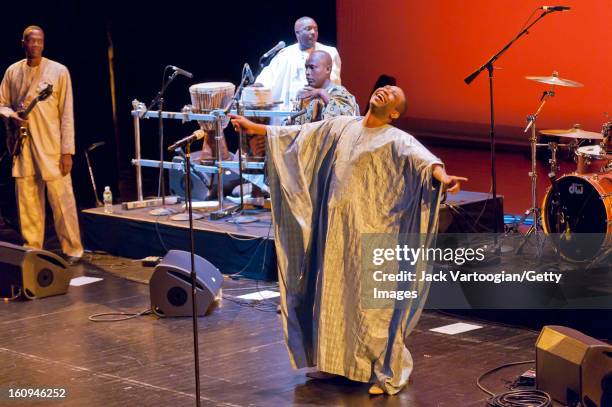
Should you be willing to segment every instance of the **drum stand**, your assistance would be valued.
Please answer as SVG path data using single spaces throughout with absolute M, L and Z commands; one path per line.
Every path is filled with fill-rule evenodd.
M 538 116 L 541 112 L 548 99 L 555 95 L 553 85 L 550 91 L 545 91 L 542 96 L 540 105 L 535 113 L 527 117 L 528 123 L 524 131 L 525 134 L 531 127 L 531 137 L 529 137 L 531 157 L 531 169 L 529 176 L 531 180 L 531 202 L 532 206 L 528 209 L 520 220 L 515 224 L 515 228 L 517 228 L 526 221 L 527 218 L 532 217 L 533 223 L 525 234 L 522 242 L 516 250 L 516 254 L 521 254 L 525 244 L 531 235 L 536 236 L 538 256 L 540 254 L 542 247 L 543 240 L 537 234 L 542 230 L 540 225 L 541 217 L 541 210 L 537 203 L 537 167 L 536 152 L 538 145 L 537 141 L 536 122 Z M 554 160 L 554 166 L 551 170 L 551 173 L 555 174 L 556 160 L 556 145 L 553 154 Z M 551 165 L 553 162 L 551 158 Z

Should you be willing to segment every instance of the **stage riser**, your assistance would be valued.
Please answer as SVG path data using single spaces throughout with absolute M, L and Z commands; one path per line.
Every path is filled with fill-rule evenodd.
M 163 256 L 171 249 L 190 251 L 190 243 L 187 229 L 169 226 L 164 224 L 157 224 L 158 231 L 163 241 L 163 246 L 158 236 L 155 223 L 148 223 L 112 216 L 104 216 L 83 212 L 82 217 L 84 244 L 87 250 L 100 250 L 118 256 L 136 259 L 148 256 Z M 276 258 L 273 240 L 264 237 L 251 240 L 238 240 L 223 232 L 219 233 L 195 229 L 195 241 L 196 253 L 211 262 L 225 274 L 233 274 L 245 269 L 241 274 L 245 277 L 269 281 L 276 280 Z M 265 263 L 262 267 L 265 255 Z
M 149 209 L 122 210 L 120 205 L 116 205 L 113 215 L 105 214 L 101 208 L 93 208 L 82 211 L 82 222 L 85 248 L 89 250 L 100 250 L 113 255 L 136 259 L 151 256 L 165 256 L 167 251 L 172 249 L 190 251 L 190 245 L 187 222 L 169 221 L 163 216 L 156 225 L 154 216 L 148 214 Z M 270 212 L 258 214 L 261 219 L 256 223 L 237 225 L 222 220 L 216 221 L 195 221 L 195 241 L 196 253 L 211 262 L 224 274 L 233 274 L 239 272 L 246 277 L 270 281 L 277 280 L 276 261 L 273 237 L 273 230 L 269 230 L 270 220 Z M 439 227 L 440 233 L 458 233 L 491 232 L 493 228 L 493 203 L 488 194 L 465 191 L 448 197 L 448 204 L 441 205 Z M 503 198 L 498 196 L 498 231 L 503 232 Z M 453 205 L 456 209 L 451 211 L 447 205 Z M 175 209 L 181 207 L 175 204 Z

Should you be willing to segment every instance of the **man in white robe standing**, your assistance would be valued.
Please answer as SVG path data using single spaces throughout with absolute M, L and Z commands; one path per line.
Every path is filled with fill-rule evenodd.
M 370 109 L 364 118 L 342 116 L 301 126 L 274 127 L 256 124 L 240 116 L 232 116 L 234 127 L 243 129 L 247 134 L 266 135 L 269 179 L 281 295 L 281 311 L 285 337 L 292 365 L 297 368 L 317 366 L 319 378 L 336 375 L 371 384 L 370 394 L 396 394 L 407 384 L 413 367 L 412 358 L 404 341 L 418 320 L 428 293 L 429 283 L 422 281 L 410 282 L 405 289 L 417 292 L 417 297 L 389 307 L 374 309 L 363 294 L 366 275 L 362 262 L 369 254 L 361 252 L 369 234 L 386 234 L 393 239 L 403 234 L 423 236 L 430 245 L 437 230 L 439 200 L 442 188 L 455 193 L 465 178 L 448 175 L 441 162 L 413 137 L 389 124 L 405 112 L 406 102 L 403 91 L 394 85 L 377 89 L 370 100 Z M 421 271 L 429 266 L 422 258 L 413 266 Z
M 306 61 L 312 51 L 319 50 L 325 51 L 331 56 L 333 63 L 330 79 L 333 84 L 341 85 L 340 77 L 341 63 L 340 57 L 335 47 L 327 46 L 317 42 L 318 36 L 318 25 L 311 17 L 301 17 L 296 21 L 294 26 L 297 43 L 282 49 L 262 71 L 254 81 L 271 89 L 273 101 L 282 101 L 286 106 L 290 106 L 291 102 L 297 100 L 298 92 L 304 88 L 307 84 L 305 66 Z
M 44 242 L 45 210 L 45 189 L 53 214 L 55 229 L 60 241 L 62 250 L 71 264 L 77 262 L 83 253 L 75 201 L 70 173 L 72 168 L 72 156 L 75 152 L 74 135 L 73 102 L 70 74 L 66 66 L 41 56 L 44 49 L 44 32 L 39 26 L 29 26 L 23 31 L 22 44 L 27 58 L 11 65 L 6 71 L 0 87 L 0 116 L 12 121 L 16 127 L 26 124 L 30 134 L 24 141 L 20 154 L 14 157 L 12 173 L 16 180 L 16 186 L 21 233 L 26 245 L 35 248 L 42 249 Z M 49 97 L 36 105 L 27 118 L 27 122 L 21 119 L 17 112 L 30 103 L 42 89 L 49 85 L 53 85 L 53 92 Z

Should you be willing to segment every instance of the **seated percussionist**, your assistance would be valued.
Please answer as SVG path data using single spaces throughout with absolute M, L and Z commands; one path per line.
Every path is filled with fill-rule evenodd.
M 301 90 L 298 94 L 301 109 L 306 109 L 305 113 L 299 116 L 295 119 L 294 124 L 301 124 L 314 122 L 342 115 L 351 116 L 359 116 L 359 108 L 353 95 L 349 93 L 347 89 L 342 86 L 331 81 L 332 63 L 332 58 L 326 51 L 313 51 L 305 62 L 306 73 L 306 77 L 308 85 Z

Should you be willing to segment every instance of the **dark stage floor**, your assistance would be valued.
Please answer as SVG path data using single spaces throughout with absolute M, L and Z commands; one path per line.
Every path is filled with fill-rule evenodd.
M 128 274 L 138 273 L 138 266 L 125 259 L 105 257 L 90 259 L 117 274 L 107 273 L 100 267 L 85 263 L 76 267 L 74 274 L 100 277 L 104 280 L 78 287 L 70 287 L 68 294 L 34 301 L 8 303 L 0 308 L 0 360 L 4 368 L 0 372 L 0 387 L 54 387 L 67 389 L 67 398 L 60 402 L 22 403 L 2 401 L 2 405 L 121 406 L 131 405 L 162 406 L 195 405 L 191 323 L 189 318 L 158 319 L 150 315 L 122 322 L 96 323 L 87 320 L 91 314 L 116 311 L 135 312 L 149 308 L 149 286 L 119 277 L 123 269 L 130 269 Z M 533 359 L 537 331 L 489 323 L 475 322 L 483 328 L 455 335 L 432 332 L 428 329 L 470 320 L 435 312 L 425 312 L 408 343 L 416 364 L 411 384 L 397 396 L 372 398 L 367 395 L 368 386 L 341 380 L 326 382 L 307 380 L 303 371 L 295 371 L 290 366 L 274 301 L 255 307 L 237 303 L 229 297 L 263 288 L 272 289 L 269 283 L 225 280 L 223 304 L 210 315 L 199 319 L 201 362 L 202 406 L 364 405 L 431 406 L 482 406 L 486 396 L 474 384 L 476 377 L 485 370 L 509 362 Z M 528 367 L 520 366 L 494 375 L 483 383 L 494 391 L 503 391 L 506 383 Z M 140 269 L 144 277 L 151 271 Z

